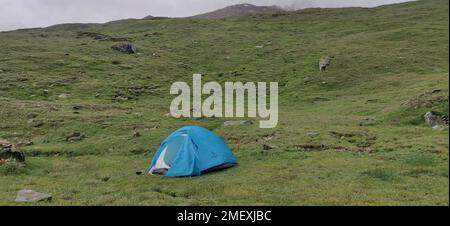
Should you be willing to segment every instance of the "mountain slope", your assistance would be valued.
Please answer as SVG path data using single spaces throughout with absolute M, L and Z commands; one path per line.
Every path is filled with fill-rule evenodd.
M 207 13 L 194 16 L 194 18 L 215 19 L 220 19 L 232 17 L 236 17 L 253 15 L 269 13 L 274 13 L 279 12 L 284 10 L 281 9 L 276 7 L 264 6 L 257 6 L 250 4 L 237 4 L 239 5 L 234 5 L 226 7 L 222 9 L 216 10 L 212 12 Z
M 35 29 L 0 33 L 0 139 L 22 144 L 28 161 L 25 167 L 12 164 L 0 165 L 0 204 L 15 205 L 14 199 L 17 191 L 26 188 L 54 195 L 53 205 L 395 205 L 449 205 L 448 129 L 434 130 L 424 123 L 423 115 L 430 110 L 448 114 L 449 76 L 449 23 L 448 0 L 428 0 L 392 5 L 375 8 L 311 9 L 284 13 L 278 16 L 263 14 L 218 20 L 208 20 L 192 18 L 155 20 L 124 20 L 104 24 L 76 25 L 62 25 L 44 29 Z M 171 84 L 178 81 L 191 82 L 193 73 L 203 73 L 203 82 L 217 81 L 221 84 L 227 81 L 279 82 L 279 125 L 271 130 L 259 130 L 256 118 L 253 125 L 224 127 L 225 118 L 177 119 L 166 116 L 174 96 L 169 94 Z M 177 128 L 189 124 L 201 125 L 212 130 L 223 138 L 239 159 L 238 167 L 200 177 L 171 179 L 156 176 L 136 175 L 136 171 L 145 171 L 160 142 Z M 130 40 L 137 47 L 138 54 L 123 54 L 113 50 L 114 40 Z M 330 67 L 323 73 L 319 72 L 318 63 L 321 56 L 334 56 Z M 71 142 L 66 141 L 65 136 L 74 132 L 86 133 L 87 139 Z

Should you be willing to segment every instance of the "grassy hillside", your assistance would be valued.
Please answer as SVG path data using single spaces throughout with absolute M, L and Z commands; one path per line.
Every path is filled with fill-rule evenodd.
M 60 25 L 43 29 L 32 29 L 0 33 L 0 138 L 16 143 L 33 141 L 31 145 L 21 147 L 27 155 L 27 166 L 21 167 L 9 164 L 0 166 L 0 205 L 15 205 L 14 198 L 18 190 L 27 188 L 54 195 L 54 205 L 350 205 L 449 205 L 449 129 L 434 130 L 423 122 L 423 114 L 431 110 L 448 114 L 449 76 L 449 3 L 445 0 L 429 0 L 372 8 L 310 9 L 287 13 L 215 20 L 194 19 L 124 20 L 104 24 Z M 278 81 L 280 85 L 280 124 L 274 129 L 259 129 L 257 123 L 249 126 L 223 127 L 223 122 L 230 119 L 175 119 L 166 116 L 173 96 L 168 95 L 170 86 L 175 81 L 192 81 L 192 73 L 203 73 L 203 81 Z M 240 166 L 224 171 L 193 178 L 166 178 L 158 176 L 136 175 L 136 171 L 145 170 L 161 141 L 175 129 L 188 124 L 201 125 L 214 131 L 226 141 L 239 159 Z M 79 32 L 94 32 L 115 37 L 129 37 L 138 48 L 138 54 L 128 55 L 112 51 L 113 41 L 98 41 Z M 318 72 L 318 59 L 325 54 L 334 56 L 331 67 L 324 73 Z M 85 133 L 89 137 L 79 142 L 65 142 L 64 135 L 76 131 Z M 274 145 L 275 149 L 264 151 L 263 144 Z M 132 136 L 139 131 L 140 137 Z

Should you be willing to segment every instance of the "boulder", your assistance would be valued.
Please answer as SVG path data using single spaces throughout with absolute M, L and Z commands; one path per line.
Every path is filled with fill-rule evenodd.
M 22 163 L 25 162 L 25 154 L 21 151 L 20 151 L 18 147 L 4 140 L 0 140 L 0 160 L 2 160 L 4 161 L 13 159 L 17 161 Z
M 424 119 L 427 124 L 434 128 L 436 128 L 442 126 L 446 124 L 446 122 L 444 121 L 446 117 L 441 115 L 441 114 L 431 111 L 429 112 L 428 112 L 424 115 Z
M 18 192 L 15 201 L 18 202 L 33 202 L 44 201 L 48 201 L 52 200 L 52 195 L 36 192 L 32 190 L 27 189 L 23 189 Z
M 111 48 L 114 50 L 118 51 L 122 53 L 129 54 L 133 54 L 137 53 L 137 50 L 134 44 L 127 42 L 129 43 L 120 43 L 112 46 Z
M 325 71 L 327 67 L 329 67 L 331 64 L 331 57 L 329 56 L 324 56 L 326 57 L 322 57 L 319 62 L 319 68 L 321 72 Z

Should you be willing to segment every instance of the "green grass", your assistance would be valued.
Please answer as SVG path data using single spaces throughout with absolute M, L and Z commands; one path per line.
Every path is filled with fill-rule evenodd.
M 43 29 L 34 29 L 0 33 L 0 138 L 16 142 L 33 141 L 33 145 L 24 147 L 27 158 L 27 166 L 0 165 L 0 205 L 18 205 L 14 201 L 17 190 L 27 188 L 54 195 L 53 201 L 36 205 L 443 205 L 449 205 L 448 130 L 433 130 L 423 122 L 422 115 L 431 110 L 448 114 L 449 76 L 448 0 L 429 0 L 365 9 L 307 9 L 276 17 L 266 15 L 218 20 L 184 19 L 142 20 L 128 20 L 92 25 L 64 25 Z M 280 86 L 280 122 L 276 128 L 263 130 L 254 125 L 223 128 L 222 123 L 228 119 L 177 119 L 166 117 L 173 96 L 168 95 L 170 86 L 175 81 L 191 82 L 193 73 L 203 73 L 203 81 L 278 81 Z M 174 130 L 188 124 L 196 124 L 211 129 L 226 141 L 239 159 L 239 166 L 224 171 L 193 178 L 169 178 L 134 174 L 146 170 L 159 143 Z M 92 31 L 118 37 L 130 37 L 137 46 L 139 54 L 127 55 L 114 52 L 110 41 L 96 41 L 88 37 L 77 37 L 78 31 Z M 323 73 L 318 72 L 318 59 L 324 55 L 335 55 L 331 68 Z M 65 142 L 64 135 L 76 131 L 87 133 L 88 138 L 78 142 Z M 263 151 L 263 144 L 275 145 L 276 149 Z M 318 137 L 309 137 L 308 132 L 318 132 Z M 433 89 L 441 89 L 439 93 L 429 94 Z M 143 136 L 132 137 L 136 130 Z

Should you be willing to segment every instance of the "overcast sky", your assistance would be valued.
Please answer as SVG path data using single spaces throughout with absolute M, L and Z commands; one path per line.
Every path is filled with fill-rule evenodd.
M 230 5 L 241 3 L 248 3 L 258 5 L 296 6 L 296 8 L 319 7 L 336 7 L 359 6 L 371 7 L 390 3 L 403 2 L 406 0 L 0 0 L 0 31 L 22 28 L 41 27 L 62 23 L 97 22 L 105 22 L 119 19 L 130 18 L 141 18 L 149 15 L 158 16 L 181 17 L 194 15 L 210 11 Z

